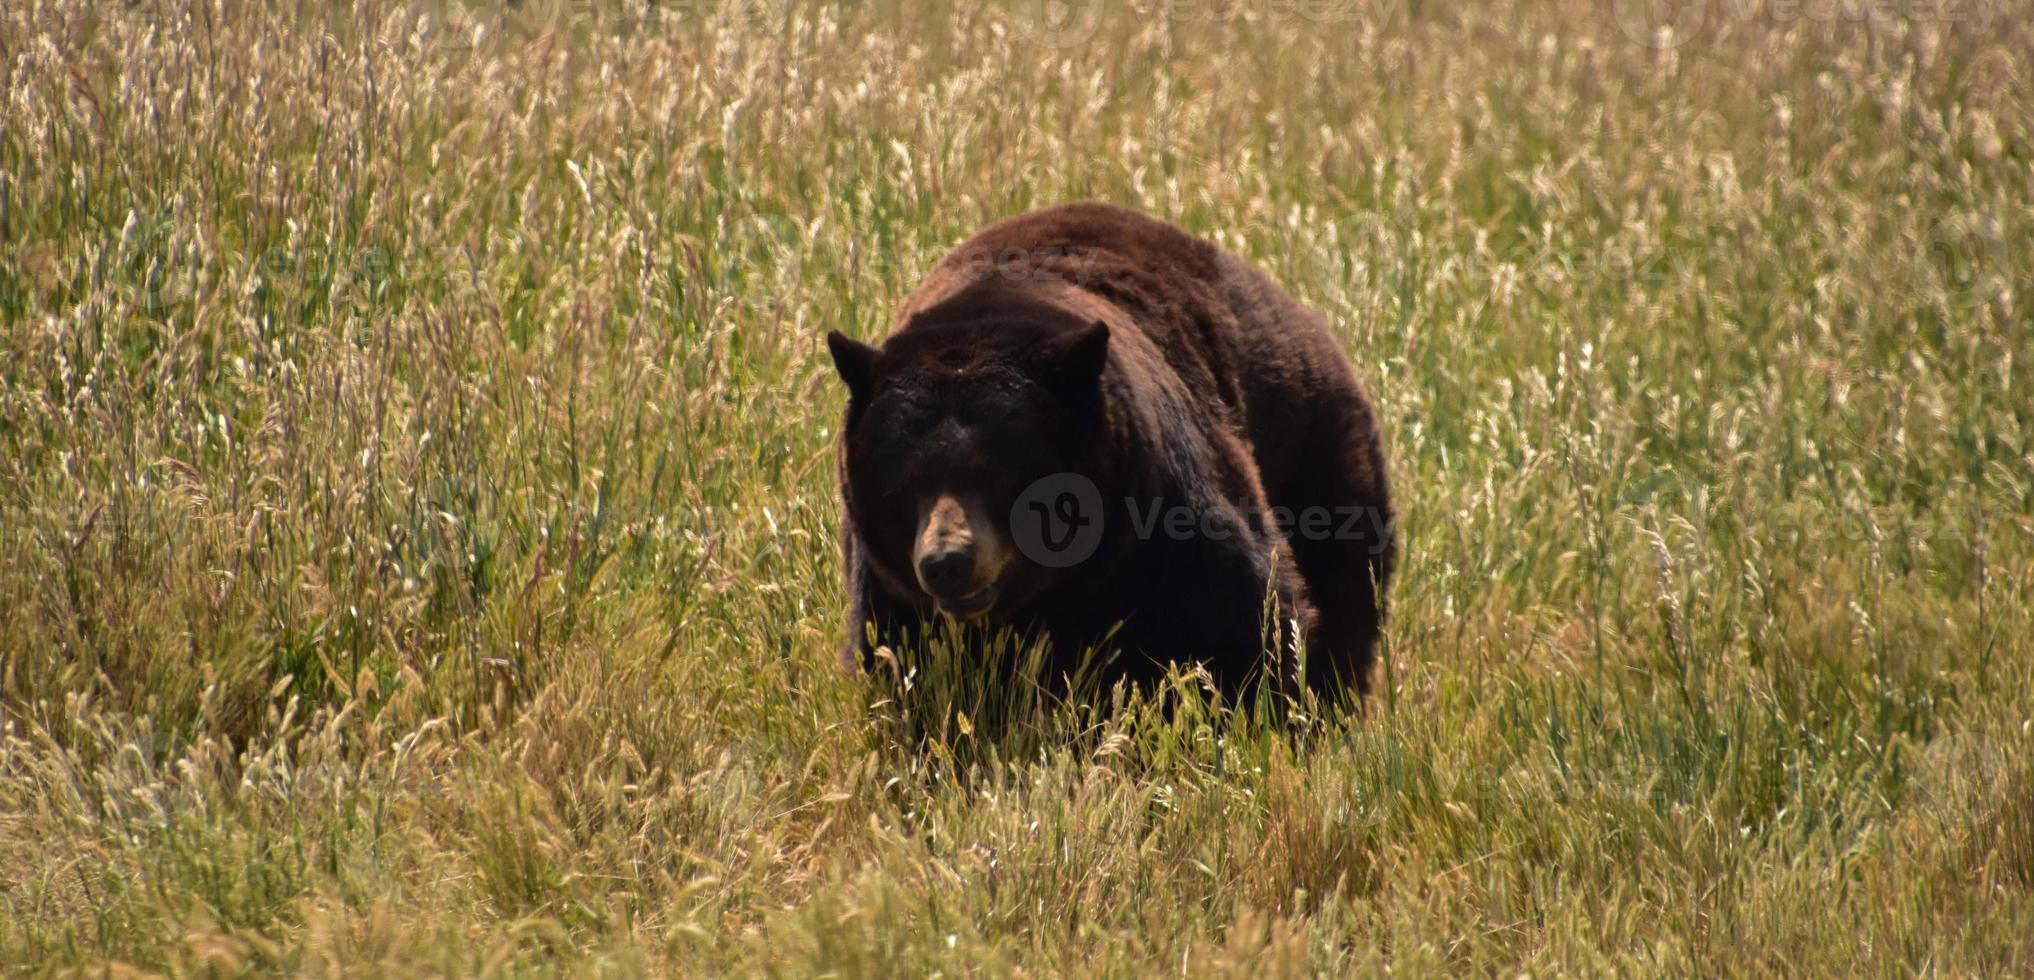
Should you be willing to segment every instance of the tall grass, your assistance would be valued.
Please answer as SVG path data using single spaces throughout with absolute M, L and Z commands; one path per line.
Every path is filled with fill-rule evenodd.
M 19 0 L 0 9 L 0 323 L 0 964 L 24 972 L 1035 974 L 1567 973 L 2024 974 L 2034 970 L 2034 513 L 2034 25 L 2002 5 L 1680 5 L 1491 2 L 1106 6 L 749 3 L 652 5 Z M 1406 519 L 1383 681 L 1364 718 L 1285 717 L 1209 704 L 1190 674 L 1150 699 L 1121 692 L 1068 706 L 934 652 L 912 678 L 840 676 L 837 520 L 830 451 L 841 398 L 817 340 L 830 327 L 870 337 L 943 247 L 1004 213 L 1089 196 L 1146 208 L 1239 250 L 1332 320 L 1381 406 Z

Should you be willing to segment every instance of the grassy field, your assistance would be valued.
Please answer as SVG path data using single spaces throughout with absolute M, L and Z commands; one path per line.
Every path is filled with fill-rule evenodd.
M 1014 5 L 954 12 L 937 3 L 449 4 L 8 0 L 0 14 L 0 911 L 0 968 L 10 972 L 1247 976 L 1318 973 L 2022 975 L 2034 968 L 2034 23 L 2005 4 L 1346 0 Z M 1381 405 L 1405 523 L 1383 681 L 1364 718 L 1304 717 L 1296 732 L 1205 703 L 1185 676 L 1159 706 L 1043 707 L 958 666 L 919 673 L 908 705 L 833 666 L 842 608 L 831 443 L 843 398 L 820 339 L 831 327 L 870 337 L 942 249 L 999 215 L 1079 197 L 1119 201 L 1177 221 L 1247 256 L 1332 321 Z

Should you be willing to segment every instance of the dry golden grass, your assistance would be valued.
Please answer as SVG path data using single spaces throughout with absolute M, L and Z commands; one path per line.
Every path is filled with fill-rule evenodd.
M 2034 22 L 1989 0 L 1921 4 L 1284 2 L 1013 5 L 954 12 L 932 3 L 517 4 L 10 0 L 0 12 L 0 324 L 0 967 L 25 972 L 1274 975 L 1315 973 L 2026 974 L 2034 971 L 2034 189 Z M 1004 213 L 1084 196 L 1141 206 L 1236 248 L 1331 317 L 1382 406 L 1407 519 L 1383 689 L 1367 719 L 1316 719 L 1299 734 L 1206 706 L 1183 677 L 1168 708 L 1056 709 L 933 671 L 910 711 L 831 668 L 841 603 L 829 443 L 841 399 L 818 338 L 832 327 L 869 335 L 945 246 Z

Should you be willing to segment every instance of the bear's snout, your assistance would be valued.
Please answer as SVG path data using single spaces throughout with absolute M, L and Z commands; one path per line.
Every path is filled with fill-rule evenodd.
M 913 557 L 918 582 L 943 610 L 956 615 L 974 616 L 986 613 L 995 600 L 995 588 L 1004 564 L 998 537 L 986 520 L 979 501 L 943 493 L 922 506 Z
M 925 554 L 919 561 L 918 574 L 928 591 L 938 597 L 957 598 L 972 592 L 974 564 L 973 548 L 971 543 L 953 549 Z

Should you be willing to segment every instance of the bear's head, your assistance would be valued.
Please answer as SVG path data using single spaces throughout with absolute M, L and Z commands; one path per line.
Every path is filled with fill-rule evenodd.
M 1105 427 L 1103 382 L 1111 335 L 1105 324 L 1050 306 L 1004 302 L 951 304 L 922 313 L 878 348 L 830 332 L 828 342 L 837 371 L 849 390 L 840 457 L 842 492 L 866 562 L 888 590 L 903 598 L 966 619 L 993 620 L 1016 612 L 1054 583 L 1059 572 L 1030 560 L 1012 536 L 1013 509 L 1028 486 L 1055 474 L 1093 474 L 1107 462 L 1097 458 Z

